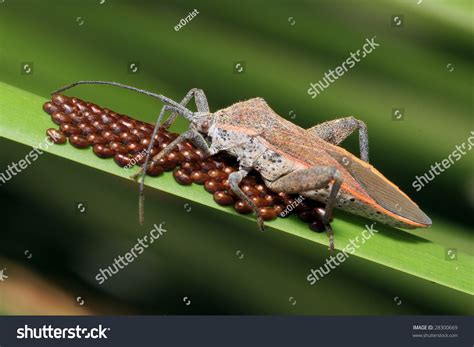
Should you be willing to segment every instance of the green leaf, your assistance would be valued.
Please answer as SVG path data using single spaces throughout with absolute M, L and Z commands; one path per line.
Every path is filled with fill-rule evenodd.
M 434 230 L 440 233 L 462 233 L 453 226 L 448 226 L 434 218 L 432 229 L 408 232 L 376 224 L 374 228 L 379 231 L 357 249 L 354 256 L 382 265 L 393 271 L 400 271 L 428 281 L 434 282 L 463 293 L 474 294 L 472 283 L 472 274 L 473 256 L 458 250 L 456 261 L 450 261 L 447 257 L 447 248 L 427 239 Z M 45 135 L 46 129 L 55 126 L 42 110 L 42 105 L 46 99 L 0 82 L 0 136 L 30 146 L 46 146 Z M 169 172 L 157 178 L 147 178 L 146 185 L 232 215 L 236 218 L 253 219 L 252 217 L 239 215 L 230 208 L 225 208 L 215 204 L 212 198 L 201 186 L 182 186 L 176 183 Z M 98 159 L 90 149 L 79 150 L 67 144 L 50 146 L 45 151 L 56 155 L 126 179 L 133 173 L 120 168 L 111 160 Z M 365 219 L 343 213 L 338 211 L 332 224 L 335 234 L 335 244 L 337 249 L 342 249 L 363 232 L 365 224 L 373 224 Z M 272 233 L 286 233 L 315 244 L 328 245 L 327 235 L 311 232 L 306 225 L 295 218 L 286 218 L 266 223 Z

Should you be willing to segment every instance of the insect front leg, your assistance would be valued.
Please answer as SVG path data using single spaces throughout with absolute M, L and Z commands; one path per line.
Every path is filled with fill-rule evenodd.
M 359 129 L 359 136 L 360 158 L 369 163 L 369 151 L 367 125 L 364 122 L 353 117 L 345 117 L 347 118 L 342 118 L 325 122 L 317 125 L 306 130 L 309 133 L 315 135 L 324 140 L 332 144 L 337 145 L 339 144 L 355 131 Z
M 215 154 L 211 149 L 202 135 L 194 129 L 190 129 L 180 135 L 174 140 L 164 149 L 159 153 L 152 158 L 151 161 L 156 162 L 168 154 L 180 143 L 186 140 L 190 141 L 198 148 L 204 152 L 208 156 Z M 139 218 L 140 224 L 144 224 L 144 187 L 145 173 L 148 166 L 149 160 L 149 154 L 151 153 L 151 149 L 147 153 L 147 157 L 145 163 L 142 167 L 140 171 L 132 177 L 142 175 L 139 192 Z
M 194 96 L 196 107 L 198 112 L 210 112 L 208 102 L 203 90 L 197 88 L 193 88 L 185 96 L 180 103 L 181 105 L 186 106 L 193 96 Z M 171 116 L 163 123 L 162 127 L 167 129 L 173 124 L 176 119 L 178 115 L 177 113 L 173 112 Z
M 155 142 L 155 138 L 159 128 L 162 121 L 163 116 L 166 111 L 173 111 L 179 114 L 180 110 L 172 106 L 166 105 L 164 106 L 163 106 L 156 121 L 154 129 L 152 133 L 151 138 L 149 145 L 147 149 L 147 153 L 145 163 L 141 168 L 139 172 L 131 176 L 132 179 L 136 180 L 139 176 L 143 175 L 144 178 L 144 173 L 148 167 L 151 151 L 153 147 Z
M 150 159 L 151 151 L 154 145 L 155 141 L 155 137 L 157 133 L 162 120 L 163 116 L 166 111 L 173 111 L 179 114 L 184 114 L 184 112 L 191 112 L 172 106 L 166 105 L 162 107 L 162 108 L 156 122 L 147 151 L 145 162 L 138 173 L 132 176 L 133 179 L 137 179 L 141 174 L 141 179 L 139 191 L 139 218 L 140 224 L 144 224 L 144 184 L 146 173 Z M 177 140 L 181 137 L 182 142 L 188 135 L 190 138 L 190 140 L 195 139 L 197 142 L 202 144 L 199 139 L 200 135 L 206 146 L 203 145 L 201 149 L 206 153 L 209 153 L 209 148 L 203 137 L 193 129 L 191 129 L 180 136 L 176 139 L 169 145 L 171 149 L 179 143 Z M 199 136 L 193 135 L 192 134 L 191 130 L 198 134 Z M 184 134 L 188 134 L 184 136 Z M 174 146 L 170 146 L 172 144 Z
M 260 230 L 263 231 L 264 229 L 264 223 L 262 218 L 260 215 L 258 208 L 252 200 L 240 189 L 239 185 L 243 178 L 249 174 L 249 170 L 242 168 L 239 171 L 231 173 L 228 178 L 229 184 L 231 189 L 239 198 L 247 203 L 252 209 L 255 213 L 257 217 L 257 222 Z
M 326 203 L 325 211 L 322 220 L 329 238 L 329 248 L 332 252 L 334 248 L 333 232 L 329 222 L 331 218 L 336 199 L 342 183 L 342 177 L 340 173 L 335 167 L 316 166 L 311 168 L 295 171 L 287 174 L 272 182 L 268 182 L 267 185 L 271 190 L 278 192 L 284 192 L 290 194 L 297 194 L 326 187 L 331 182 L 333 182 L 332 188 Z

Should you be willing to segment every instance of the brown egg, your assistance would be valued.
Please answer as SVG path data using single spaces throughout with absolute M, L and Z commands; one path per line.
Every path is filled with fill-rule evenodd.
M 266 187 L 265 185 L 261 184 L 256 184 L 254 188 L 258 190 L 260 193 L 267 194 L 269 191 Z
M 161 150 L 165 149 L 169 144 L 171 142 L 167 141 L 163 141 L 160 139 L 156 140 L 155 139 L 155 143 L 158 143 L 158 146 L 154 145 L 157 147 Z
M 73 98 L 73 102 L 72 103 L 78 112 L 84 113 L 85 112 L 89 112 L 90 110 L 86 105 L 86 104 L 80 101 L 74 101 L 75 98 Z
M 224 167 L 223 172 L 227 175 L 228 175 L 233 172 L 237 171 L 237 169 L 233 167 L 229 166 L 225 166 L 227 167 Z
M 172 162 L 176 164 L 176 165 L 180 163 L 180 162 L 184 160 L 183 156 L 178 152 L 176 151 L 171 151 L 167 156 L 167 160 Z
M 115 141 L 111 141 L 110 143 L 109 141 L 109 148 L 112 149 L 115 153 L 124 155 L 128 154 L 128 150 L 126 146 L 119 142 Z
M 198 158 L 197 160 L 203 159 L 207 157 L 207 156 L 202 150 L 198 149 L 193 149 L 194 153 Z
M 101 114 L 103 113 L 102 109 L 97 105 L 92 103 L 88 105 L 90 106 L 89 107 L 93 113 L 97 114 Z
M 78 124 L 87 121 L 87 119 L 82 115 L 84 114 L 79 114 L 75 112 L 72 113 L 68 115 L 71 119 L 73 124 Z
M 271 207 L 261 207 L 263 208 L 259 208 L 259 214 L 265 222 L 266 221 L 271 220 L 277 217 L 277 213 L 275 209 Z
M 52 102 L 56 105 L 60 106 L 65 103 L 69 103 L 70 102 L 69 98 L 63 95 L 59 94 L 54 94 L 52 97 Z
M 61 107 L 63 111 L 65 114 L 69 114 L 73 112 L 74 110 L 73 106 L 69 104 L 68 104 L 65 103 L 61 105 Z
M 158 164 L 163 167 L 165 171 L 169 171 L 174 169 L 175 168 L 177 164 L 176 162 L 170 161 L 166 158 L 162 158 L 158 160 Z
M 116 121 L 129 129 L 129 130 L 135 127 L 136 126 L 136 122 L 130 118 L 128 117 L 124 117 L 119 119 Z
M 229 181 L 226 177 L 225 179 L 221 180 L 221 181 L 223 184 L 226 190 L 232 191 L 231 190 L 231 189 Z
M 66 136 L 61 132 L 56 129 L 52 128 L 49 128 L 46 133 L 48 137 L 53 143 L 58 144 L 64 144 L 67 140 Z
M 108 124 L 108 125 L 111 131 L 112 131 L 117 134 L 119 134 L 123 132 L 127 131 L 127 128 L 121 124 L 116 122 L 112 122 Z
M 163 173 L 164 172 L 164 168 L 160 166 L 156 163 L 154 162 L 150 162 L 150 163 L 148 166 L 146 171 L 147 175 L 153 176 L 157 176 Z
M 189 185 L 193 182 L 190 176 L 186 174 L 183 170 L 177 168 L 173 171 L 173 175 L 175 179 L 179 184 L 184 185 Z
M 270 206 L 274 204 L 275 202 L 275 198 L 274 196 L 270 194 L 267 194 L 263 196 L 263 199 L 267 202 L 267 206 Z
M 253 196 L 250 198 L 254 204 L 258 207 L 264 207 L 269 206 L 268 202 L 264 199 L 257 196 Z
M 143 146 L 147 148 L 149 147 L 150 143 L 150 138 L 141 138 L 140 143 Z
M 153 131 L 153 127 L 147 124 L 143 123 L 138 126 L 138 129 L 150 135 L 151 135 Z
M 230 205 L 234 203 L 234 198 L 229 194 L 224 191 L 218 191 L 213 194 L 213 196 L 214 200 L 220 205 L 225 206 Z
M 276 203 L 273 207 L 275 210 L 278 216 L 281 214 L 284 209 L 283 205 L 277 204 Z
M 98 132 L 102 132 L 107 130 L 110 128 L 105 124 L 101 123 L 101 122 L 97 120 L 91 123 L 91 124 L 97 131 Z
M 246 184 L 242 185 L 241 184 L 240 188 L 244 193 L 246 195 L 250 197 L 254 196 L 258 196 L 259 195 L 259 191 L 257 189 L 250 185 Z
M 131 159 L 131 158 L 126 155 L 119 153 L 118 153 L 114 155 L 114 160 L 119 166 L 123 167 L 125 166 L 130 165 Z
M 115 122 L 117 118 L 111 114 L 102 114 L 101 113 L 100 118 L 103 124 L 110 124 Z
M 321 232 L 325 231 L 325 228 L 323 223 L 319 220 L 315 220 L 309 224 L 309 228 L 314 231 L 317 232 Z
M 127 131 L 124 131 L 120 132 L 119 136 L 122 143 L 127 144 L 133 142 L 138 142 L 140 139 L 135 135 Z M 117 123 L 112 123 L 110 128 L 114 131 L 112 125 Z
M 138 164 L 143 165 L 145 163 L 146 159 L 146 153 L 142 152 L 135 153 L 133 157 Z M 152 162 L 152 158 L 150 155 L 149 163 L 151 163 Z
M 199 171 L 193 171 L 191 175 L 191 179 L 192 179 L 194 183 L 200 184 L 204 184 L 209 178 L 209 177 L 206 173 Z
M 237 200 L 239 201 L 235 202 L 234 207 L 237 212 L 243 214 L 247 214 L 251 212 L 252 212 L 252 208 L 245 202 L 241 200 Z
M 75 126 L 69 123 L 64 123 L 60 125 L 60 129 L 62 133 L 63 133 L 67 136 L 76 135 L 81 133 L 80 129 L 79 129 Z
M 149 142 L 148 134 L 143 131 L 137 128 L 131 128 L 130 131 L 132 134 L 137 135 L 140 140 L 140 141 L 146 139 L 147 137 Z
M 72 121 L 70 116 L 60 112 L 54 112 L 51 117 L 52 121 L 57 124 L 60 125 L 64 123 L 71 123 Z
M 218 191 L 221 191 L 225 189 L 224 185 L 221 182 L 210 179 L 206 181 L 204 185 L 206 191 L 207 191 L 210 193 L 214 193 Z
M 59 107 L 51 102 L 47 102 L 43 104 L 43 110 L 50 115 L 51 115 L 55 112 L 57 112 L 59 111 Z
M 193 171 L 197 171 L 200 170 L 200 166 L 198 163 L 192 162 L 182 162 L 180 165 L 181 169 L 185 171 L 187 174 L 191 174 Z
M 84 117 L 85 117 L 88 122 L 92 123 L 99 120 L 100 119 L 98 115 L 87 111 L 82 113 Z
M 89 145 L 89 143 L 86 138 L 80 135 L 74 135 L 76 134 L 69 136 L 69 141 L 74 147 L 79 148 L 87 148 Z
M 144 150 L 143 146 L 140 145 L 140 144 L 133 142 L 127 144 L 127 148 L 130 153 L 135 153 L 133 154 L 140 152 Z
M 213 179 L 223 179 L 227 178 L 227 176 L 223 171 L 219 170 L 209 170 L 208 173 L 209 177 Z
M 101 136 L 109 142 L 118 142 L 120 140 L 119 136 L 108 130 L 105 130 L 107 131 L 101 132 Z
M 109 148 L 102 144 L 97 144 L 93 146 L 93 151 L 98 157 L 105 158 L 109 158 L 113 156 L 114 156 L 115 152 Z
M 101 144 L 105 144 L 108 142 L 103 137 L 97 134 L 89 134 L 87 137 L 88 142 L 92 145 Z
M 187 149 L 180 152 L 183 156 L 186 161 L 196 161 L 200 159 L 198 155 L 193 151 L 191 150 L 187 150 Z
M 92 134 L 96 133 L 97 129 L 88 123 L 79 123 L 77 127 L 80 129 L 82 134 L 86 136 Z
M 214 162 L 209 160 L 204 160 L 206 161 L 202 161 L 200 164 L 202 170 L 207 171 L 211 170 L 216 169 L 216 166 Z

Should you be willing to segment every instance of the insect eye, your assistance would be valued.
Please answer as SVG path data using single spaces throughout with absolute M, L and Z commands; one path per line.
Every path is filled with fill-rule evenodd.
M 203 130 L 207 130 L 209 126 L 208 121 L 204 121 L 201 125 L 201 127 Z

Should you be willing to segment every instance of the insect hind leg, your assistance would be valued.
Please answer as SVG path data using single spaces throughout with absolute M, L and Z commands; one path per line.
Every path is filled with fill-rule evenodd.
M 290 194 L 296 194 L 318 189 L 325 187 L 331 182 L 333 182 L 331 191 L 327 200 L 324 214 L 322 220 L 329 238 L 329 248 L 332 252 L 334 248 L 333 232 L 329 222 L 332 216 L 333 211 L 337 196 L 343 181 L 341 174 L 335 167 L 319 166 L 315 166 L 307 169 L 297 170 L 285 175 L 272 182 L 267 182 L 267 186 L 272 190 L 278 192 L 284 192 Z

